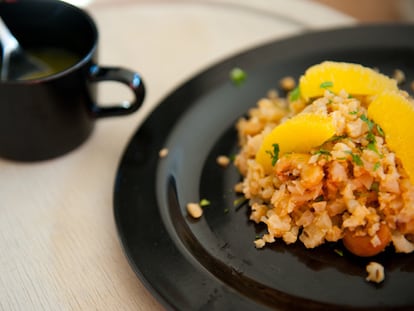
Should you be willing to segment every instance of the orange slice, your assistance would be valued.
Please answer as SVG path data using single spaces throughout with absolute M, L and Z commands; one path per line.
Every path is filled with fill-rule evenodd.
M 272 162 L 275 150 L 273 145 L 277 144 L 279 155 L 289 152 L 308 152 L 313 148 L 321 145 L 335 134 L 335 129 L 331 117 L 310 113 L 303 113 L 295 116 L 274 128 L 269 134 L 264 137 L 262 144 L 256 155 L 256 161 L 262 165 L 266 172 L 271 172 L 273 166 Z
M 301 76 L 299 86 L 301 95 L 306 101 L 310 98 L 318 97 L 323 95 L 326 89 L 336 93 L 344 89 L 350 94 L 355 95 L 374 95 L 386 90 L 398 90 L 397 81 L 377 72 L 372 69 L 358 64 L 340 62 L 326 61 L 308 68 L 303 76 Z
M 383 130 L 386 142 L 390 149 L 395 152 L 396 156 L 401 160 L 402 164 L 410 179 L 411 183 L 414 183 L 414 103 L 399 92 L 394 91 L 381 93 L 371 102 L 368 108 L 367 116 L 380 126 Z

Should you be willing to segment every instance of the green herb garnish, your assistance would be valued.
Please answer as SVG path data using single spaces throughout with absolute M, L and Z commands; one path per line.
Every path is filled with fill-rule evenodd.
M 369 131 L 372 131 L 374 124 L 374 122 L 372 120 L 368 119 L 366 115 L 364 115 L 364 114 L 360 116 L 360 119 L 365 122 L 368 126 Z
M 380 154 L 377 149 L 376 144 L 376 138 L 374 133 L 370 130 L 367 135 L 366 138 L 368 141 L 367 149 L 376 152 L 379 156 Z M 367 123 L 370 128 L 371 125 L 371 129 L 376 124 L 371 121 L 367 119 L 368 121 L 363 120 L 365 121 L 363 122 L 369 122 Z
M 385 136 L 385 135 L 382 128 L 377 124 L 376 123 L 376 128 L 379 135 L 383 137 Z
M 301 95 L 299 86 L 295 87 L 290 93 L 289 96 L 289 100 L 292 102 L 298 100 L 300 98 L 300 94 Z
M 315 198 L 314 202 L 320 202 L 325 200 L 323 195 L 320 195 L 316 198 Z
M 315 155 L 326 155 L 330 156 L 331 154 L 328 150 L 322 149 L 320 149 L 313 154 Z
M 200 206 L 203 207 L 209 206 L 211 203 L 209 200 L 205 199 L 201 199 L 199 203 Z
M 233 68 L 230 73 L 230 78 L 233 83 L 237 86 L 239 86 L 243 84 L 247 78 L 247 75 L 245 71 L 239 68 Z
M 359 166 L 363 166 L 363 163 L 359 155 L 355 154 L 350 151 L 346 151 L 346 153 L 350 154 L 352 158 L 352 160 L 355 164 Z
M 377 153 L 378 153 L 378 151 L 376 147 L 375 142 L 369 142 L 368 146 L 367 144 L 367 149 L 368 149 Z
M 320 88 L 326 89 L 331 87 L 333 86 L 333 82 L 329 81 L 326 81 L 320 84 Z
M 278 159 L 279 155 L 279 146 L 280 145 L 276 144 L 271 145 L 273 146 L 273 152 L 268 150 L 265 152 L 270 155 L 272 161 L 272 165 L 273 167 L 276 163 Z
M 236 199 L 233 201 L 233 205 L 236 206 L 240 205 L 246 202 L 247 200 L 247 198 L 243 196 L 244 197 L 240 197 Z
M 380 191 L 379 190 L 379 182 L 373 182 L 371 185 L 371 186 L 370 190 L 376 192 Z
M 354 111 L 349 112 L 350 115 L 355 115 L 359 112 L 356 110 Z
M 374 164 L 373 171 L 374 171 L 378 170 L 381 164 L 379 163 L 381 162 L 377 162 Z
M 342 135 L 338 136 L 339 135 L 335 135 L 333 136 L 325 142 L 335 142 L 339 140 L 347 138 L 347 136 L 346 135 Z

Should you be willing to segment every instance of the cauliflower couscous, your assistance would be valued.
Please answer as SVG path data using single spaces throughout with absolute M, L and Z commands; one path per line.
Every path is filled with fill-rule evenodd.
M 237 122 L 240 150 L 235 159 L 235 164 L 244 179 L 235 187 L 248 199 L 251 209 L 250 218 L 253 222 L 266 224 L 268 232 L 254 241 L 257 249 L 281 239 L 287 244 L 294 243 L 298 240 L 308 248 L 314 248 L 326 242 L 336 242 L 341 240 L 346 248 L 356 256 L 371 257 L 381 252 L 391 244 L 396 252 L 411 253 L 414 249 L 414 187 L 397 151 L 390 148 L 387 134 L 377 122 L 370 117 L 368 111 L 369 105 L 382 90 L 378 90 L 373 94 L 360 94 L 352 88 L 333 91 L 330 87 L 341 82 L 328 80 L 320 83 L 321 95 L 305 99 L 299 95 L 300 87 L 290 92 L 286 98 L 274 96 L 260 99 L 255 107 L 251 109 L 246 116 Z M 275 140 L 265 152 L 267 160 L 259 159 L 259 151 L 268 137 L 279 137 L 275 128 L 303 114 L 316 115 L 330 120 L 334 130 L 333 135 L 314 146 L 310 143 L 306 150 L 296 147 L 304 141 L 317 142 L 325 130 L 317 131 L 307 124 L 288 127 L 289 136 L 284 145 Z M 411 100 L 405 92 L 397 91 L 412 105 Z M 302 122 L 310 122 L 311 118 L 304 117 Z M 392 81 L 385 81 L 394 88 Z

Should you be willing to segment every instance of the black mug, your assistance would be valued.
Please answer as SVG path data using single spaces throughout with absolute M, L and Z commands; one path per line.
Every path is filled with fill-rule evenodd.
M 145 96 L 145 90 L 143 82 L 139 74 L 127 69 L 116 67 L 100 67 L 96 61 L 97 55 L 98 33 L 95 23 L 87 13 L 79 8 L 57 0 L 16 0 L 12 1 L 0 1 L 0 16 L 25 50 L 36 48 L 49 47 L 62 49 L 80 57 L 73 65 L 61 71 L 39 78 L 0 81 L 0 157 L 21 161 L 35 161 L 49 159 L 66 153 L 74 149 L 85 141 L 93 130 L 95 120 L 100 118 L 130 114 L 140 108 Z M 133 102 L 125 102 L 112 106 L 104 106 L 96 103 L 96 82 L 109 80 L 125 84 L 132 90 L 134 97 Z

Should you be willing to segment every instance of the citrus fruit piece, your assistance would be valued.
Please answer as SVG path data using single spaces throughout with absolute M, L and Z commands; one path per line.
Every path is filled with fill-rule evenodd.
M 357 95 L 374 95 L 386 90 L 398 90 L 397 81 L 377 72 L 370 68 L 357 64 L 341 62 L 326 61 L 308 68 L 303 76 L 301 76 L 299 86 L 302 98 L 306 100 L 310 98 L 322 96 L 327 89 L 336 94 L 342 90 L 346 90 L 348 94 Z
M 335 129 L 331 117 L 310 113 L 303 113 L 297 115 L 277 126 L 268 134 L 264 138 L 261 146 L 256 155 L 256 161 L 262 165 L 266 172 L 270 172 L 272 169 L 278 156 L 288 152 L 308 152 L 313 148 L 321 145 L 335 134 Z
M 377 95 L 368 107 L 368 117 L 380 126 L 384 132 L 386 144 L 396 155 L 401 161 L 404 168 L 410 179 L 411 183 L 414 183 L 414 103 L 399 92 L 385 92 Z

